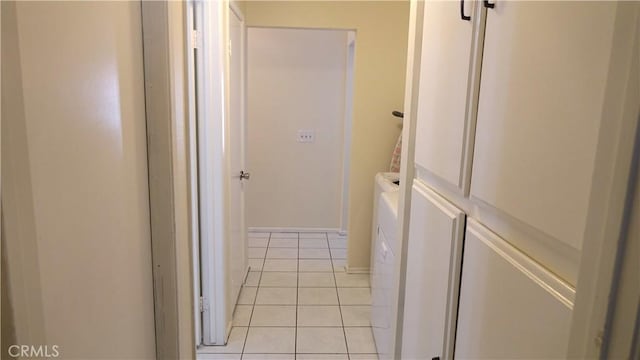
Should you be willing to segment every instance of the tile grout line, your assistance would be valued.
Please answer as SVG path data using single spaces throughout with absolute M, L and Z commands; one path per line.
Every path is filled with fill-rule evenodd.
M 350 360 L 352 355 L 349 351 L 349 347 L 346 335 L 346 328 L 342 311 L 342 306 L 339 295 L 339 290 L 336 273 L 334 266 L 334 260 L 345 260 L 343 259 L 334 259 L 327 232 L 324 232 L 324 240 L 327 245 L 327 250 L 329 254 L 330 271 L 334 282 L 334 286 L 338 302 L 337 304 L 340 314 L 346 352 L 346 357 Z M 300 234 L 296 232 L 298 245 L 297 250 L 298 256 L 296 260 L 296 299 L 295 303 L 296 309 L 295 318 L 294 341 L 294 348 L 293 359 L 298 359 L 297 346 L 297 341 L 299 313 L 299 309 L 300 305 L 299 301 L 300 279 L 301 268 L 300 263 L 300 251 L 301 253 L 300 243 L 302 240 Z M 251 311 L 247 333 L 245 337 L 241 355 L 241 359 L 245 359 L 246 346 L 248 342 L 248 335 L 253 323 L 253 317 L 255 313 L 257 304 L 257 298 L 259 289 L 263 287 L 261 282 L 265 272 L 264 265 L 266 264 L 267 254 L 271 246 L 271 240 L 273 240 L 273 233 L 269 233 L 265 255 L 262 261 L 262 266 L 258 280 L 256 292 Z M 254 326 L 252 327 L 273 328 L 291 328 L 287 326 Z M 291 304 L 267 304 L 275 306 L 287 306 Z M 335 326 L 311 326 L 318 328 L 328 327 L 332 328 Z M 354 326 L 352 327 L 370 328 L 370 326 Z M 313 304 L 312 306 L 327 306 L 320 304 Z M 321 271 L 310 271 L 308 272 L 325 273 Z M 310 260 L 320 260 L 320 258 L 310 258 Z M 330 288 L 332 287 L 313 286 L 323 288 Z M 282 286 L 273 286 L 270 288 L 277 287 L 284 287 Z M 289 271 L 277 271 L 284 273 Z M 353 306 L 357 306 L 355 303 Z
M 341 320 L 344 339 L 347 355 L 347 359 L 351 359 L 347 340 L 346 333 L 342 311 L 338 287 L 337 279 L 335 274 L 335 270 L 333 262 L 333 256 L 331 251 L 327 233 L 325 233 L 327 244 L 329 248 L 329 254 L 335 286 L 336 295 L 338 300 L 338 309 L 340 313 Z
M 249 323 L 247 327 L 247 332 L 245 336 L 241 354 L 241 359 L 244 358 L 245 351 L 251 325 L 255 308 L 262 278 L 264 267 L 266 260 L 266 251 L 265 254 L 265 258 L 262 259 L 262 266 L 260 270 L 260 274 L 257 285 L 256 292 L 253 302 Z M 267 252 L 268 250 L 271 238 L 271 233 L 269 233 L 269 237 L 267 243 Z

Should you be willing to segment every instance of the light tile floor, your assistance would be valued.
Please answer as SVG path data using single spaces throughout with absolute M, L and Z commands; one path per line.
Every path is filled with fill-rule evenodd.
M 227 346 L 205 347 L 199 349 L 198 359 L 251 360 L 255 359 L 348 360 L 369 360 L 378 359 L 370 325 L 371 298 L 368 274 L 347 274 L 344 269 L 346 254 L 346 238 L 334 233 L 262 233 L 250 232 L 249 237 L 249 260 L 251 269 L 236 306 L 230 337 Z

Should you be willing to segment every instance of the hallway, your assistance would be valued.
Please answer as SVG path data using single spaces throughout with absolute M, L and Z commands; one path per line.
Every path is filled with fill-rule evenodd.
M 265 233 L 249 232 L 249 261 L 251 269 L 234 314 L 233 326 L 227 347 L 204 347 L 199 350 L 199 359 L 336 359 L 377 359 L 369 317 L 371 300 L 368 274 L 349 274 L 345 273 L 346 238 L 334 233 Z

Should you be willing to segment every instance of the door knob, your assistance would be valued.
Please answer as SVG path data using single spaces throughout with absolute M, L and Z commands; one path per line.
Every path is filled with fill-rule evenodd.
M 249 172 L 241 171 L 240 174 L 240 179 L 243 180 L 249 180 L 250 178 L 250 174 Z

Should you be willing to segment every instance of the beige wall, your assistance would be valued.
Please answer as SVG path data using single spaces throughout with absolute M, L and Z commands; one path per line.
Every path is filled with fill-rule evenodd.
M 262 1 L 248 1 L 244 6 L 247 26 L 269 26 L 315 28 L 352 29 L 357 31 L 356 40 L 352 142 L 349 193 L 349 226 L 348 263 L 351 268 L 368 268 L 370 255 L 371 227 L 374 176 L 376 172 L 387 170 L 392 150 L 400 130 L 398 123 L 390 114 L 392 110 L 403 108 L 409 9 L 409 1 L 346 1 L 332 2 L 298 1 L 294 2 Z
M 16 343 L 15 336 L 15 323 L 13 317 L 13 310 L 10 298 L 8 286 L 8 276 L 5 243 L 4 245 L 5 240 L 4 231 L 2 231 L 2 254 L 0 267 L 1 285 L 1 292 L 0 297 L 1 305 L 0 312 L 2 315 L 0 332 L 1 336 L 0 351 L 0 359 L 5 359 L 9 346 Z
M 5 228 L 9 288 L 15 317 L 16 341 L 25 344 L 58 344 L 62 358 L 125 358 L 150 359 L 155 357 L 146 149 L 140 2 L 2 2 L 2 155 L 2 204 Z
M 345 84 L 347 68 L 347 31 L 295 29 L 249 28 L 248 33 L 248 70 L 247 163 L 253 177 L 247 189 L 247 223 L 249 227 L 330 228 L 338 229 L 340 224 L 342 197 L 343 142 L 345 107 Z M 298 130 L 314 130 L 316 140 L 312 143 L 301 143 L 296 140 Z

